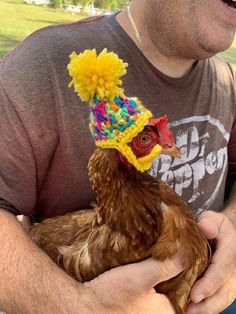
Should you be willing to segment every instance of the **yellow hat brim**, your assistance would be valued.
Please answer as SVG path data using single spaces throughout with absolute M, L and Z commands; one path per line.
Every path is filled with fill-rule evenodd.
M 130 164 L 132 164 L 135 168 L 141 172 L 143 172 L 150 169 L 152 165 L 152 161 L 161 153 L 162 147 L 158 144 L 154 146 L 152 150 L 148 155 L 138 158 L 136 157 L 128 143 L 130 143 L 134 137 L 135 137 L 141 132 L 142 132 L 145 126 L 148 125 L 149 120 L 152 116 L 152 114 L 149 110 L 144 108 L 142 113 L 136 120 L 134 125 L 132 125 L 115 137 L 115 139 L 111 139 L 96 141 L 96 146 L 103 148 L 111 148 L 116 149 L 124 155 Z

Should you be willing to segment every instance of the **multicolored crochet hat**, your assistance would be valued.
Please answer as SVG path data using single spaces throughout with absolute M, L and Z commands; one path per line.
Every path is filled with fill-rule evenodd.
M 73 78 L 68 87 L 74 86 L 74 89 L 82 101 L 89 101 L 91 108 L 89 128 L 92 134 L 95 138 L 95 145 L 101 148 L 113 148 L 121 152 L 134 167 L 141 172 L 150 169 L 153 159 L 160 154 L 162 147 L 157 144 L 148 155 L 137 158 L 128 144 L 144 129 L 152 115 L 150 111 L 144 107 L 139 99 L 126 97 L 122 88 L 122 82 L 119 78 L 126 74 L 126 68 L 128 64 L 123 62 L 114 52 L 108 52 L 105 48 L 98 56 L 95 49 L 91 50 L 86 50 L 78 55 L 74 51 L 70 56 L 70 62 L 68 66 L 69 75 Z

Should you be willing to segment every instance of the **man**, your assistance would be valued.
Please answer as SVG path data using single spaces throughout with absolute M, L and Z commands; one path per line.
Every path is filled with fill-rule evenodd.
M 213 0 L 191 1 L 187 0 L 133 0 L 129 14 L 126 10 L 115 16 L 91 19 L 68 25 L 50 27 L 35 33 L 2 60 L 0 67 L 0 117 L 1 121 L 0 144 L 0 198 L 1 257 L 0 308 L 9 313 L 146 313 L 173 313 L 173 308 L 165 297 L 154 293 L 153 285 L 174 276 L 182 270 L 183 266 L 179 258 L 161 264 L 151 259 L 143 262 L 114 269 L 83 285 L 75 282 L 63 272 L 27 238 L 12 214 L 24 213 L 39 221 L 47 217 L 87 207 L 94 198 L 87 177 L 86 165 L 94 146 L 87 127 L 81 124 L 88 116 L 88 109 L 67 86 L 70 80 L 66 69 L 71 51 L 81 52 L 85 49 L 96 48 L 99 52 L 105 47 L 115 52 L 129 64 L 129 70 L 124 80 L 125 94 L 138 96 L 155 115 L 168 115 L 177 143 L 181 147 L 182 157 L 179 161 L 161 158 L 157 166 L 158 175 L 167 181 L 189 204 L 199 217 L 199 225 L 209 239 L 215 239 L 217 248 L 212 259 L 212 263 L 202 278 L 196 282 L 191 292 L 191 301 L 187 314 L 219 313 L 234 301 L 236 294 L 236 230 L 236 187 L 233 186 L 227 205 L 224 210 L 224 193 L 228 168 L 228 182 L 233 182 L 235 178 L 236 144 L 234 123 L 236 99 L 235 77 L 230 66 L 217 58 L 209 58 L 230 46 L 236 27 L 236 12 L 231 1 Z

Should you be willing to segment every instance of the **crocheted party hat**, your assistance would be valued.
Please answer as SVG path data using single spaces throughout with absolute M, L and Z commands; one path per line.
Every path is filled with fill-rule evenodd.
M 91 132 L 95 139 L 96 146 L 103 148 L 112 148 L 116 149 L 124 155 L 129 162 L 141 172 L 150 169 L 153 159 L 160 154 L 162 147 L 157 144 L 148 155 L 137 158 L 128 144 L 144 129 L 152 115 L 150 111 L 144 107 L 138 98 L 126 97 L 122 88 L 122 82 L 119 78 L 126 74 L 126 68 L 128 64 L 123 62 L 114 52 L 108 52 L 105 48 L 98 56 L 95 49 L 91 50 L 86 50 L 78 55 L 74 51 L 70 56 L 70 62 L 68 66 L 69 75 L 73 78 L 68 87 L 74 86 L 74 89 L 82 101 L 89 101 L 91 109 L 89 126 Z

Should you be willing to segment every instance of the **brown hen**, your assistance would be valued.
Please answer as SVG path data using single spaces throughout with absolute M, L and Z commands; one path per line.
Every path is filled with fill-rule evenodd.
M 97 202 L 94 208 L 70 213 L 65 215 L 47 219 L 41 223 L 32 227 L 29 232 L 30 237 L 59 265 L 70 275 L 80 282 L 89 281 L 105 271 L 123 264 L 137 262 L 152 256 L 156 259 L 161 261 L 173 257 L 178 251 L 185 256 L 186 268 L 180 275 L 157 286 L 157 291 L 166 294 L 173 304 L 177 313 L 185 313 L 189 298 L 190 289 L 198 277 L 202 275 L 208 265 L 210 256 L 207 240 L 199 229 L 192 215 L 192 211 L 186 205 L 182 199 L 164 182 L 151 176 L 148 172 L 141 173 L 133 167 L 121 153 L 114 149 L 105 149 L 97 148 L 90 159 L 88 167 L 90 180 L 97 197 Z M 129 145 L 137 157 L 146 156 L 157 143 L 162 146 L 162 154 L 168 154 L 174 156 L 178 156 L 178 151 L 174 144 L 172 134 L 167 125 L 166 116 L 159 119 L 149 121 L 149 125 L 145 127 L 143 131 L 135 137 Z

